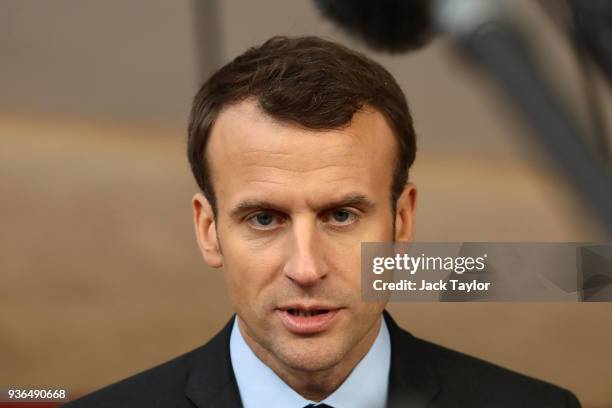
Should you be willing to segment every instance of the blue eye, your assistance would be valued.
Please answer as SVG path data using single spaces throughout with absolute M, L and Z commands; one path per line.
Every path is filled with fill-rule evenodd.
M 332 224 L 344 226 L 349 225 L 355 222 L 357 218 L 356 214 L 350 211 L 346 210 L 335 210 L 331 212 L 329 217 Z
M 247 223 L 251 225 L 254 229 L 266 230 L 273 229 L 280 223 L 279 216 L 271 212 L 259 212 L 247 218 Z
M 266 226 L 272 223 L 273 221 L 273 217 L 271 214 L 265 213 L 261 213 L 263 214 L 257 214 L 255 217 L 255 218 L 260 225 L 264 225 Z
M 333 217 L 335 221 L 341 222 L 345 222 L 350 216 L 350 213 L 346 211 L 334 211 L 333 213 Z

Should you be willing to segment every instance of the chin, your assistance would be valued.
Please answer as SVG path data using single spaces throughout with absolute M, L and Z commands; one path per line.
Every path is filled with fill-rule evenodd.
M 338 344 L 330 344 L 330 340 L 318 339 L 300 339 L 287 342 L 279 346 L 276 354 L 284 364 L 293 369 L 304 371 L 320 371 L 328 369 L 334 366 L 340 362 L 346 354 Z

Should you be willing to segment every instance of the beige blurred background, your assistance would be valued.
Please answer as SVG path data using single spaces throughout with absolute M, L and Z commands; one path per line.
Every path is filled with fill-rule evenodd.
M 190 199 L 196 188 L 185 161 L 185 131 L 191 98 L 209 73 L 241 52 L 275 34 L 316 34 L 365 49 L 319 17 L 309 0 L 221 1 L 157 0 L 63 1 L 3 0 L 0 21 L 0 386 L 63 386 L 80 395 L 178 355 L 208 341 L 232 315 L 225 293 L 222 271 L 206 269 L 196 247 L 192 229 Z M 594 241 L 606 239 L 590 212 L 557 173 L 483 77 L 460 64 L 445 40 L 437 40 L 420 52 L 392 57 L 365 51 L 385 65 L 405 89 L 416 123 L 420 146 L 412 178 L 419 188 L 416 238 L 420 241 Z M 403 303 L 388 306 L 398 321 L 413 334 L 574 390 L 586 407 L 612 407 L 612 304 L 457 304 Z M 541 54 L 559 88 L 584 118 L 585 105 L 580 80 L 571 54 L 545 17 L 532 8 Z M 606 88 L 599 86 L 608 115 L 612 110 Z

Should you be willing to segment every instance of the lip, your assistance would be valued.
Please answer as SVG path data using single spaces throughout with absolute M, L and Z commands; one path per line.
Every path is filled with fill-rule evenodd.
M 296 304 L 277 309 L 280 320 L 288 331 L 294 334 L 309 335 L 321 333 L 328 329 L 335 321 L 341 309 L 336 307 L 331 307 L 320 305 L 312 305 L 308 306 Z M 305 311 L 322 310 L 326 310 L 326 312 L 310 316 L 302 316 L 294 315 L 289 312 L 290 309 L 299 309 Z

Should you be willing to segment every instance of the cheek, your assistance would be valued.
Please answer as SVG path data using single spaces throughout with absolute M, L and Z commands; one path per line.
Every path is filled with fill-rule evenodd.
M 331 271 L 333 271 L 332 275 L 339 275 L 342 281 L 354 291 L 359 291 L 361 279 L 360 275 L 361 261 L 361 245 L 359 241 L 356 245 L 354 242 L 351 246 L 334 245 L 333 243 L 329 243 L 329 250 L 327 256 L 328 263 Z
M 236 309 L 255 308 L 261 307 L 266 299 L 262 295 L 274 280 L 280 268 L 280 261 L 279 252 L 272 247 L 253 246 L 242 240 L 238 239 L 234 241 L 228 240 L 223 243 L 224 273 L 231 302 Z
M 391 208 L 381 208 L 363 220 L 358 230 L 349 239 L 358 245 L 358 254 L 360 257 L 361 242 L 389 242 L 393 240 L 393 232 L 394 218 L 391 213 Z

